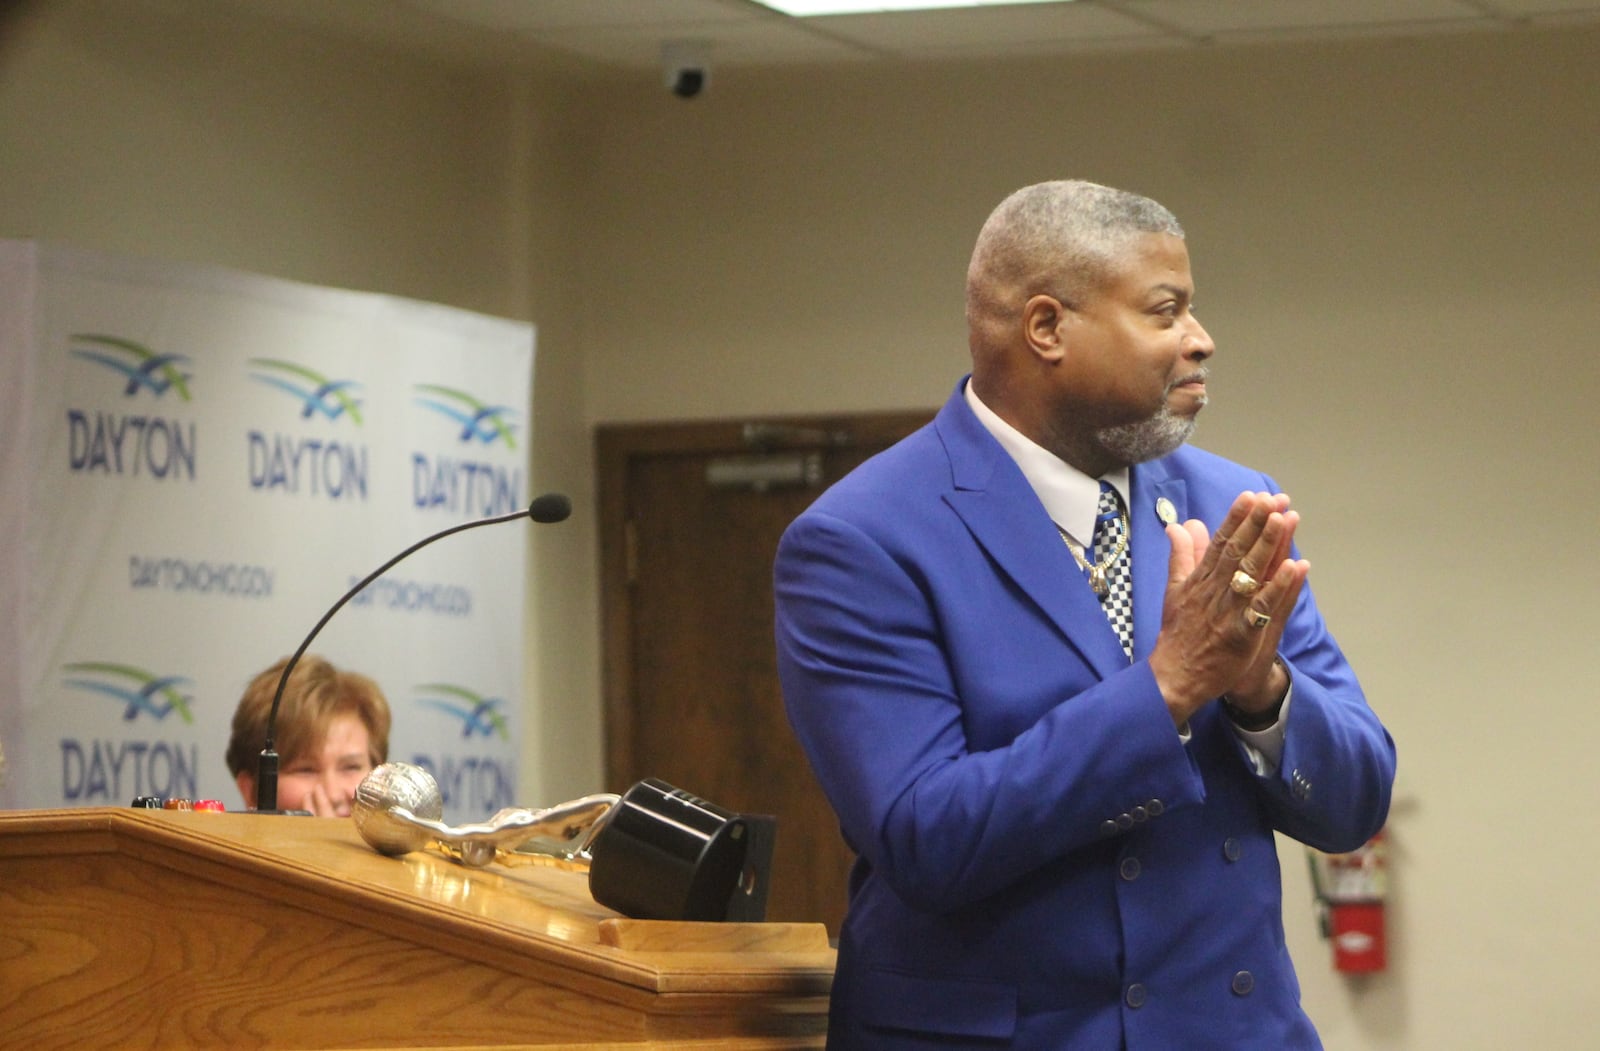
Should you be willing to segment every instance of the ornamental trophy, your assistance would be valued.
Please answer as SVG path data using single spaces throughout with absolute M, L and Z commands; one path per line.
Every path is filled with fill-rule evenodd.
M 763 919 L 774 824 L 771 817 L 735 814 L 657 779 L 641 780 L 622 795 L 595 794 L 541 809 L 504 808 L 482 823 L 453 826 L 442 822 L 442 799 L 435 779 L 422 767 L 393 761 L 376 767 L 357 788 L 352 816 L 363 839 L 379 853 L 394 856 L 433 848 L 465 866 L 541 864 L 586 872 L 594 900 L 632 918 L 711 921 Z

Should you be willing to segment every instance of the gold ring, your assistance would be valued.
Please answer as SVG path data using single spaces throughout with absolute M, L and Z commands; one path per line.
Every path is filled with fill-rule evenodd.
M 1241 569 L 1234 572 L 1229 584 L 1230 588 L 1234 593 L 1244 596 L 1253 595 L 1261 586 L 1260 582 L 1255 578 Z
M 1248 606 L 1244 611 L 1244 617 L 1249 627 L 1258 630 L 1266 627 L 1272 620 L 1272 616 L 1261 612 L 1252 606 Z

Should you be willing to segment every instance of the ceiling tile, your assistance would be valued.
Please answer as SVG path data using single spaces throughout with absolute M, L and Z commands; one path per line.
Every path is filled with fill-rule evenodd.
M 703 41 L 710 62 L 717 66 L 740 66 L 865 61 L 878 57 L 875 53 L 847 41 L 801 30 L 782 23 L 760 21 L 717 26 L 714 33 L 701 23 L 654 24 L 608 29 L 584 29 L 539 33 L 540 43 L 613 67 L 626 68 L 659 67 L 663 44 L 675 40 Z
M 702 26 L 759 22 L 776 18 L 775 14 L 740 0 L 405 0 L 409 5 L 462 21 L 500 30 L 543 33 L 600 28 L 629 28 Z
M 1554 15 L 1567 16 L 1575 19 L 1586 14 L 1600 18 L 1600 2 L 1573 0 L 1485 0 L 1481 6 L 1508 16 L 1525 16 Z
M 914 19 L 891 13 L 820 17 L 806 20 L 820 31 L 888 55 L 903 56 L 1048 50 L 1093 42 L 1158 39 L 1163 32 L 1147 23 L 1106 8 L 1083 3 L 1052 5 L 1028 5 L 975 9 L 937 10 L 918 13 Z
M 1077 0 L 1071 3 L 793 19 L 746 0 L 170 0 L 175 4 L 222 4 L 367 43 L 485 67 L 509 65 L 577 75 L 660 68 L 663 43 L 688 40 L 705 41 L 717 66 L 747 66 L 953 57 L 961 58 L 1194 45 L 1214 41 L 1331 36 L 1374 36 L 1471 29 L 1514 31 L 1527 26 L 1600 25 L 1600 0 Z
M 1174 27 L 1199 37 L 1221 34 L 1321 30 L 1354 30 L 1369 26 L 1486 19 L 1482 11 L 1461 0 L 1112 0 L 1112 6 Z

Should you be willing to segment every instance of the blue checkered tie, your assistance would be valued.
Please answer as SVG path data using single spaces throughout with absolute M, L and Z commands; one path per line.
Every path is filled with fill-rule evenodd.
M 1133 632 L 1130 554 L 1125 544 L 1123 549 L 1112 562 L 1104 567 L 1107 590 L 1101 601 L 1109 623 L 1117 635 L 1125 653 L 1131 661 L 1133 650 Z M 1093 540 L 1092 563 L 1099 564 L 1122 544 L 1125 523 L 1122 500 L 1115 487 L 1102 480 Z

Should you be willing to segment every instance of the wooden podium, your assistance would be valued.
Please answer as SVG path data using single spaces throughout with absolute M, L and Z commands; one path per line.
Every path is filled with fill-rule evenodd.
M 705 1049 L 822 1047 L 834 958 L 822 924 L 703 924 L 630 921 L 592 901 L 584 873 L 539 866 L 465 868 L 430 850 L 389 859 L 368 848 L 348 819 L 101 808 L 0 812 L 0 1044 L 34 1048 L 514 1048 Z

